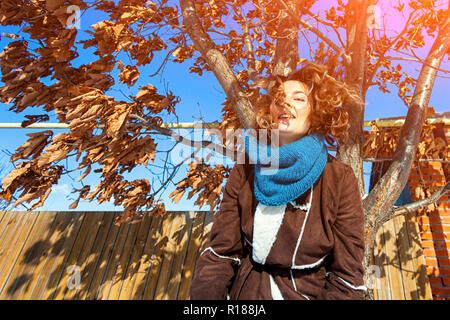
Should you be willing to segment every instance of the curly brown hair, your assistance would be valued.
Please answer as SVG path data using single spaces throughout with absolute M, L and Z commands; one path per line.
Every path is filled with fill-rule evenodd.
M 329 75 L 326 66 L 310 62 L 303 62 L 304 66 L 300 69 L 287 76 L 278 76 L 267 79 L 266 83 L 274 83 L 270 89 L 268 89 L 268 94 L 260 97 L 255 108 L 256 116 L 254 125 L 256 129 L 266 129 L 269 131 L 278 127 L 278 118 L 273 112 L 271 106 L 275 104 L 283 108 L 284 94 L 281 84 L 286 81 L 293 80 L 302 82 L 309 90 L 308 98 L 312 108 L 310 116 L 310 128 L 307 134 L 316 133 L 320 133 L 324 135 L 326 140 L 330 145 L 334 145 L 339 141 L 345 141 L 348 137 L 348 113 L 343 107 L 346 103 L 353 102 L 363 104 L 355 90 L 348 85 L 340 81 Z

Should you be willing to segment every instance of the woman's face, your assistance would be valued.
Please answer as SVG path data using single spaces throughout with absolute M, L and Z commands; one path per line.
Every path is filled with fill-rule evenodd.
M 271 110 L 272 115 L 278 119 L 278 125 L 280 141 L 280 146 L 293 142 L 301 138 L 307 134 L 310 127 L 310 122 L 309 117 L 312 108 L 308 98 L 308 88 L 302 82 L 294 80 L 290 80 L 281 84 L 281 89 L 284 93 L 285 99 L 277 103 L 272 103 Z

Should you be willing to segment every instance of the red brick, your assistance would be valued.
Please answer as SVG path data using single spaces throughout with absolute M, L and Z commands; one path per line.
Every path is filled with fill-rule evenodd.
M 422 215 L 418 215 L 417 218 L 417 222 L 420 226 L 420 224 L 428 223 L 449 224 L 450 224 L 450 217 L 431 216 Z
M 441 249 L 437 249 L 433 248 L 431 249 L 424 249 L 423 252 L 424 256 L 429 257 L 448 257 L 450 256 L 450 252 L 449 250 Z
M 441 187 L 445 185 L 445 180 L 443 179 L 439 179 L 439 181 L 428 181 L 426 182 L 426 186 L 431 187 Z M 410 181 L 409 183 L 410 187 L 414 187 L 421 186 L 421 183 L 414 181 Z
M 434 162 L 427 162 L 427 163 L 429 166 L 439 168 L 437 167 L 442 167 L 442 163 L 441 162 L 437 162 L 433 161 Z
M 450 232 L 450 225 L 434 224 L 432 225 L 428 225 L 430 226 L 432 231 L 435 232 Z
M 444 284 L 445 285 L 450 286 L 450 277 L 443 277 L 441 278 Z
M 449 295 L 450 297 L 450 287 L 433 287 L 432 285 L 431 290 L 433 295 Z
M 442 208 L 449 209 L 450 212 L 450 202 L 438 202 L 438 208 Z
M 450 217 L 448 217 L 442 216 L 441 219 L 441 223 L 446 224 L 450 224 Z
M 426 257 L 425 260 L 425 264 L 428 266 L 433 266 L 438 267 L 438 260 L 436 258 L 432 258 Z
M 437 285 L 442 286 L 443 284 L 442 277 L 437 277 L 429 276 L 429 281 L 431 285 Z
M 440 268 L 433 266 L 427 266 L 427 273 L 428 275 L 441 276 L 450 276 L 450 268 Z
M 421 182 L 422 180 L 423 179 L 426 184 L 428 182 L 426 181 L 435 180 L 440 181 L 445 179 L 445 175 L 441 174 L 422 174 L 422 176 L 421 176 L 418 174 L 411 174 L 409 177 L 409 181 L 412 182 L 412 181 L 417 182 Z
M 422 241 L 422 247 L 425 248 L 435 248 L 435 245 L 433 241 L 425 240 L 427 241 Z
M 437 232 L 421 232 L 420 234 L 422 239 L 441 240 L 450 240 L 450 234 L 443 233 Z
M 430 211 L 420 210 L 417 212 L 417 216 L 420 217 L 424 217 L 424 216 L 428 217 L 439 218 L 446 220 L 450 218 L 450 215 L 443 209 L 441 210 L 436 210 Z M 446 223 L 442 220 L 441 220 L 442 222 L 440 223 Z
M 443 173 L 442 166 L 438 166 L 434 167 L 435 166 L 431 167 L 422 167 L 421 166 L 420 171 L 422 175 L 429 174 L 436 174 L 443 175 Z M 415 168 L 414 167 L 411 171 L 411 174 L 418 174 L 418 170 Z
M 432 208 L 431 206 L 416 210 L 418 216 L 419 215 L 425 215 L 429 216 L 435 214 L 433 215 L 437 215 L 439 212 L 438 208 L 439 208 L 437 204 L 435 204 Z M 412 200 L 415 201 L 417 200 Z
M 422 246 L 425 248 L 450 248 L 450 242 L 440 241 L 435 241 L 424 239 L 426 240 L 422 240 Z
M 432 230 L 431 225 L 427 224 L 420 224 L 419 226 L 419 230 L 423 232 L 431 232 Z
M 438 258 L 439 264 L 441 266 L 450 266 L 450 259 L 446 258 Z

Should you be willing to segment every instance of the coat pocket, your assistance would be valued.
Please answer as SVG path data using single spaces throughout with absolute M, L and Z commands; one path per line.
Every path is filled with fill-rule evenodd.
M 248 254 L 246 257 L 242 259 L 242 263 L 239 268 L 238 270 L 229 294 L 229 299 L 232 300 L 238 300 L 239 298 L 240 293 L 244 284 L 248 277 L 252 268 L 252 264 L 250 260 Z

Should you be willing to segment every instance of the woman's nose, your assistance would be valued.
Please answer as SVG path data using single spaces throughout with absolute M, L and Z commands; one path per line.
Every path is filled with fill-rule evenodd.
M 282 103 L 279 108 L 279 112 L 286 113 L 292 113 L 292 111 L 293 107 L 286 101 Z

